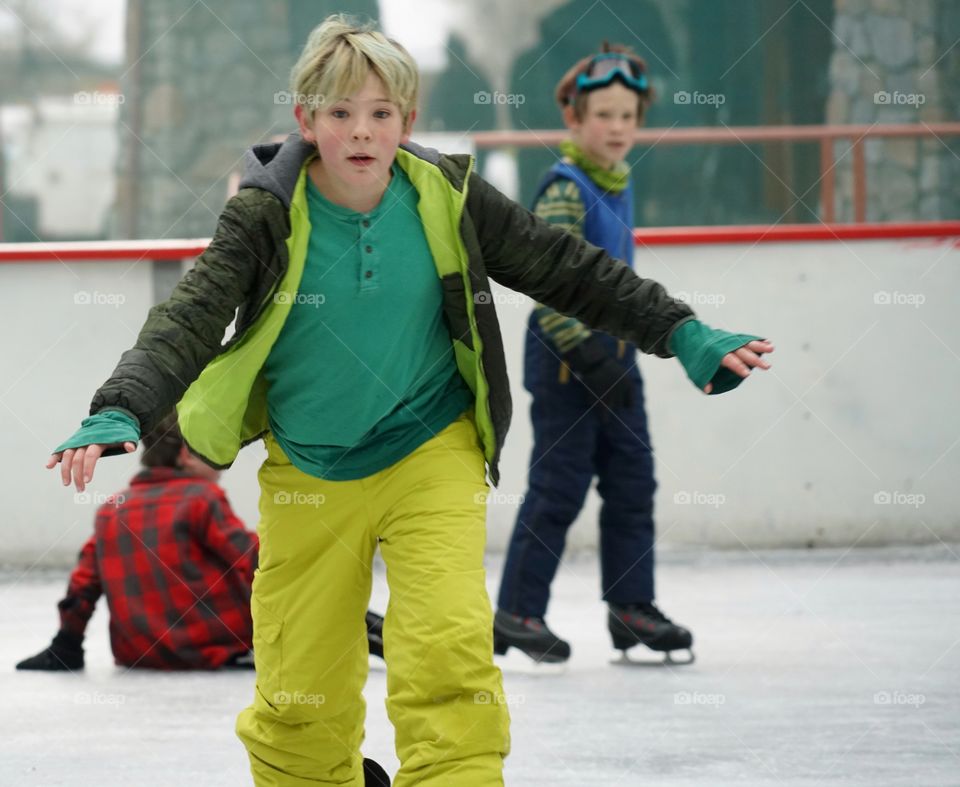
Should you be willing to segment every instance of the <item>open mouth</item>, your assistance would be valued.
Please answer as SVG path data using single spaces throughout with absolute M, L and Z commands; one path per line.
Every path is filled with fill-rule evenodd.
M 361 165 L 366 165 L 371 163 L 375 160 L 374 157 L 363 154 L 357 154 L 359 155 L 350 156 L 348 159 L 350 162 Z

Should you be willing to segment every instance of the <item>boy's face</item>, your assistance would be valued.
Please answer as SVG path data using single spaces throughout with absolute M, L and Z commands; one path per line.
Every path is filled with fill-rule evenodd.
M 381 80 L 371 71 L 361 89 L 355 94 L 321 106 L 310 118 L 300 104 L 294 109 L 305 141 L 315 144 L 319 152 L 325 179 L 329 178 L 339 188 L 366 195 L 382 193 L 390 181 L 390 171 L 400 142 L 407 139 L 415 114 L 411 113 L 406 129 L 399 107 L 388 98 L 388 94 Z
M 571 107 L 565 114 L 565 121 L 572 134 L 573 140 L 587 156 L 605 168 L 610 168 L 624 160 L 632 146 L 634 133 L 637 126 L 638 94 L 618 82 L 614 82 L 606 87 L 591 91 L 587 96 L 586 108 L 581 119 L 577 120 Z

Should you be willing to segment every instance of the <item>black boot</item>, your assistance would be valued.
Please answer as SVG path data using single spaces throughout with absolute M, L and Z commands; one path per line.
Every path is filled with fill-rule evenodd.
M 55 671 L 79 671 L 84 669 L 84 652 L 82 646 L 82 640 L 61 630 L 55 637 L 50 646 L 34 656 L 24 659 L 16 665 L 16 670 Z
M 363 767 L 364 783 L 365 787 L 390 787 L 390 780 L 388 775 L 384 769 L 377 763 L 370 759 L 364 758 L 363 763 Z
M 571 654 L 570 645 L 550 631 L 541 617 L 525 617 L 498 610 L 494 619 L 494 654 L 504 655 L 510 647 L 515 647 L 536 661 L 544 663 L 559 663 L 567 661 Z
M 222 668 L 226 670 L 255 670 L 255 659 L 253 649 L 243 653 L 234 655 L 223 664 Z
M 623 605 L 609 604 L 608 625 L 613 641 L 614 647 L 621 650 L 626 650 L 638 644 L 642 644 L 654 651 L 669 652 L 675 650 L 689 650 L 692 646 L 693 638 L 690 631 L 675 624 L 668 618 L 651 602 Z
M 368 610 L 365 617 L 367 630 L 367 635 L 370 654 L 378 657 L 384 659 L 383 648 L 383 617 L 372 611 Z

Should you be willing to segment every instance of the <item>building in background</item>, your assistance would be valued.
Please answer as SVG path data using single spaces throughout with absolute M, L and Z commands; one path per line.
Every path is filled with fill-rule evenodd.
M 116 197 L 117 129 L 121 96 L 107 84 L 103 90 L 81 91 L 71 96 L 40 96 L 34 104 L 6 106 L 0 117 L 4 130 L 5 153 L 7 158 L 5 190 L 14 203 L 6 218 L 6 239 L 23 241 L 88 240 L 106 238 L 108 218 Z
M 9 0 L 0 5 L 0 242 L 105 238 L 108 210 L 115 198 L 118 105 L 117 80 L 121 67 L 97 58 L 89 48 L 90 38 L 80 26 L 66 30 L 54 6 L 25 0 Z
M 960 3 L 950 0 L 837 0 L 833 31 L 837 40 L 829 62 L 829 93 L 825 121 L 832 124 L 925 123 L 960 120 Z M 935 136 L 925 139 L 877 140 L 866 148 L 866 176 L 871 187 L 867 210 L 867 221 L 956 218 L 960 213 L 960 138 Z M 853 210 L 853 178 L 850 166 L 838 167 L 838 219 L 850 222 Z M 844 151 L 838 145 L 837 156 Z
M 295 129 L 292 105 L 288 91 L 289 72 L 310 30 L 331 12 L 344 11 L 361 16 L 377 17 L 376 1 L 345 3 L 290 0 L 263 3 L 210 0 L 190 5 L 170 0 L 127 0 L 127 63 L 121 87 L 126 98 L 120 116 L 119 196 L 114 217 L 113 237 L 142 238 L 202 237 L 211 235 L 229 189 L 231 174 L 241 168 L 243 153 L 249 146 Z
M 0 238 L 20 241 L 51 238 L 162 238 L 210 236 L 247 147 L 294 129 L 288 86 L 289 71 L 310 30 L 330 12 L 408 22 L 395 0 L 275 0 L 265 3 L 213 0 L 192 4 L 176 0 L 126 0 L 126 55 L 124 63 L 109 67 L 58 41 L 47 6 L 11 0 L 22 23 L 12 32 L 0 27 L 0 108 L 0 194 Z M 432 23 L 419 43 L 409 27 L 400 26 L 416 45 L 432 35 L 445 41 L 445 58 L 432 57 L 422 73 L 421 105 L 414 136 L 430 131 L 456 136 L 483 130 L 560 128 L 560 118 L 551 94 L 558 78 L 571 63 L 607 39 L 628 44 L 647 59 L 658 96 L 649 113 L 647 128 L 825 124 L 930 123 L 960 119 L 960 5 L 953 0 L 593 0 L 537 0 L 518 8 L 515 2 L 467 0 L 444 4 L 436 19 L 427 0 L 421 11 Z M 639 147 L 632 150 L 637 221 L 644 225 L 816 222 L 821 212 L 817 142 Z M 868 221 L 955 219 L 960 211 L 960 138 L 942 137 L 922 140 L 870 141 L 867 146 Z M 495 153 L 480 151 L 480 168 L 528 202 L 539 175 L 553 160 L 556 152 L 545 147 Z M 852 221 L 853 179 L 848 144 L 835 144 L 837 219 Z M 113 79 L 120 87 L 114 103 L 79 105 L 72 97 Z M 69 117 L 62 140 L 50 120 L 54 106 Z M 52 174 L 61 160 L 71 172 Z

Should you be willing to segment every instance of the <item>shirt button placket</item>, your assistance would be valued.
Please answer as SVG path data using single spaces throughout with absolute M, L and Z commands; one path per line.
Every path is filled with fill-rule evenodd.
M 375 243 L 369 231 L 371 223 L 369 219 L 362 219 L 360 223 L 360 245 L 361 249 L 360 272 L 360 291 L 376 289 L 378 285 L 378 255 Z

